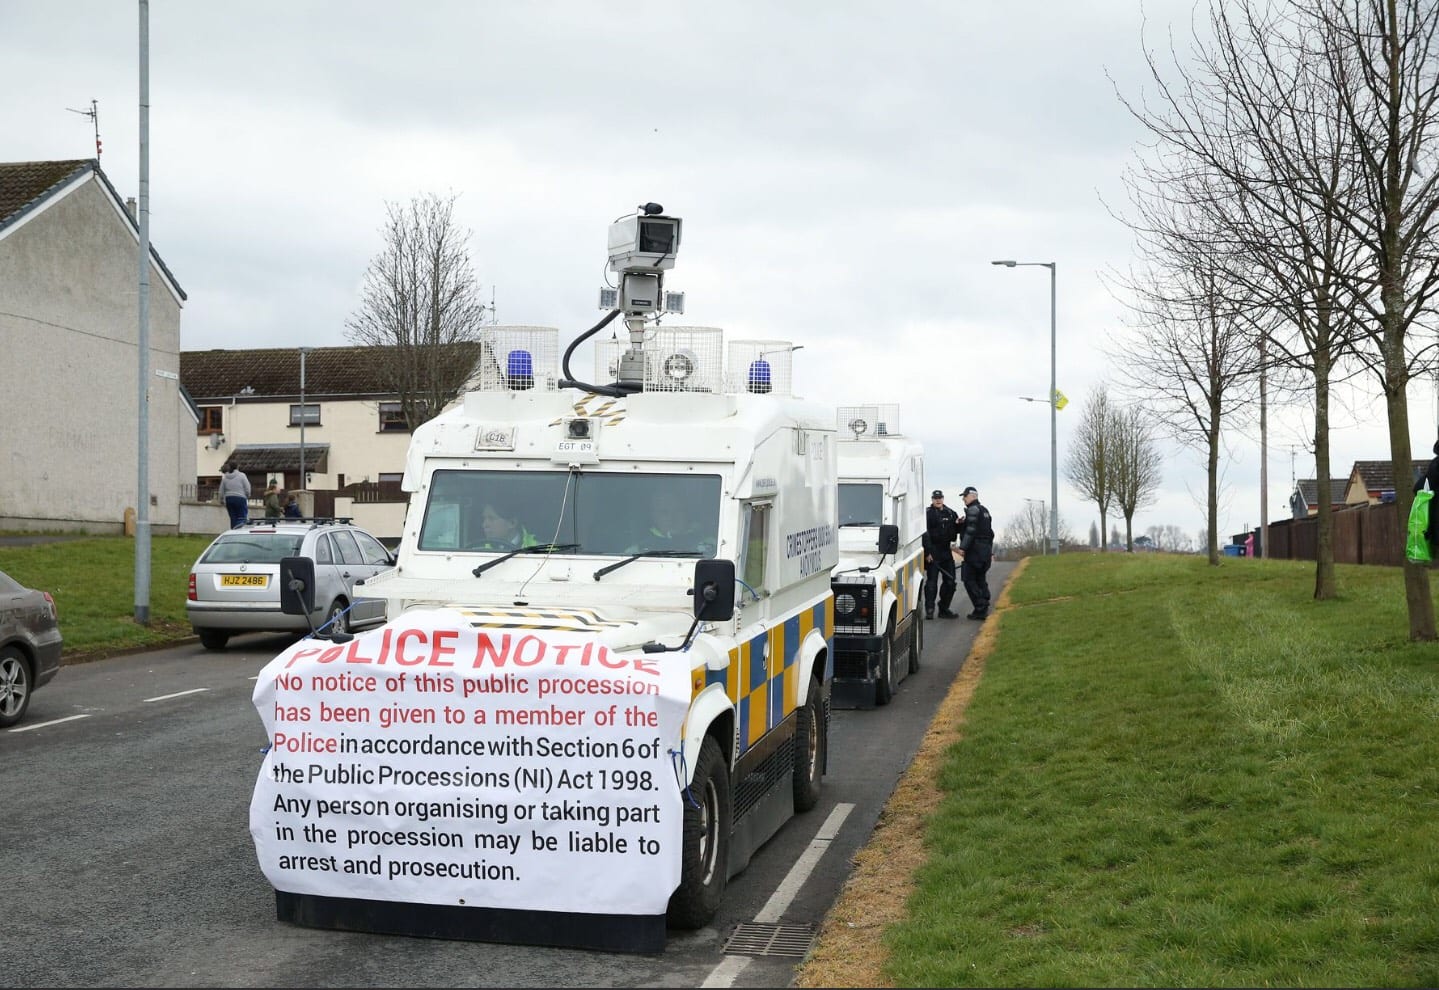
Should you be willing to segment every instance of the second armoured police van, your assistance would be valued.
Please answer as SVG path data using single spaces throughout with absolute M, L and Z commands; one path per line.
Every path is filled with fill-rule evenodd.
M 866 708 L 888 704 L 901 681 L 919 669 L 924 635 L 922 610 L 924 571 L 922 541 L 925 525 L 923 445 L 901 432 L 897 404 L 841 406 L 837 411 L 839 434 L 839 528 L 840 558 L 832 573 L 836 617 L 834 701 L 837 707 Z

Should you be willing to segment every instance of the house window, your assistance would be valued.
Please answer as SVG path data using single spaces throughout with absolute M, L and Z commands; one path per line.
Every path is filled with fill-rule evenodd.
M 401 484 L 403 479 L 403 473 L 387 473 L 381 472 L 378 476 L 378 483 L 384 485 L 389 484 L 397 486 Z
M 409 432 L 409 425 L 403 411 L 402 402 L 380 402 L 379 407 L 379 432 Z
M 318 404 L 308 404 L 303 405 L 297 404 L 290 404 L 290 426 L 298 426 L 302 424 L 308 426 L 321 426 L 320 408 Z
M 203 435 L 223 432 L 223 406 L 204 406 L 198 408 L 199 418 L 197 433 Z

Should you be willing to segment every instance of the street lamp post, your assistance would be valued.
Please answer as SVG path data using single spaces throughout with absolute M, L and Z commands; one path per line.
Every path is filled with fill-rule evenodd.
M 310 348 L 301 346 L 299 350 L 300 364 L 300 406 L 299 410 L 300 426 L 299 455 L 299 474 L 298 483 L 300 491 L 307 491 L 308 487 L 305 474 L 305 436 L 306 422 L 308 417 L 306 405 L 306 354 Z
M 1050 534 L 1051 550 L 1057 556 L 1059 552 L 1058 504 L 1057 411 L 1057 337 L 1056 332 L 1057 262 L 1020 262 L 1013 260 L 995 260 L 991 264 L 1011 268 L 1021 266 L 1045 267 L 1049 269 L 1051 286 L 1051 386 L 1049 396 L 1049 403 L 1051 411 L 1051 481 Z

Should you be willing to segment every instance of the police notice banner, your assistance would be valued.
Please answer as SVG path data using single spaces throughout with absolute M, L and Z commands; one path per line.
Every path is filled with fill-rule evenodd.
M 460 612 L 419 610 L 343 644 L 303 639 L 263 668 L 252 697 L 271 741 L 253 793 L 249 824 L 262 870 L 276 890 L 312 895 L 498 908 L 650 915 L 662 913 L 679 880 L 682 848 L 682 761 L 675 754 L 690 695 L 687 654 L 613 653 L 589 636 L 557 631 L 476 629 Z

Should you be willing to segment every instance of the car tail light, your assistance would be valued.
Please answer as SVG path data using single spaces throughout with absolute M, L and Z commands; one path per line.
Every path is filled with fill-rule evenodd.
M 187 599 L 193 601 L 197 600 L 197 585 L 195 572 L 190 572 L 188 579 L 188 584 Z
M 48 605 L 53 617 L 58 620 L 58 610 L 52 595 L 48 592 L 42 592 L 43 595 Z

